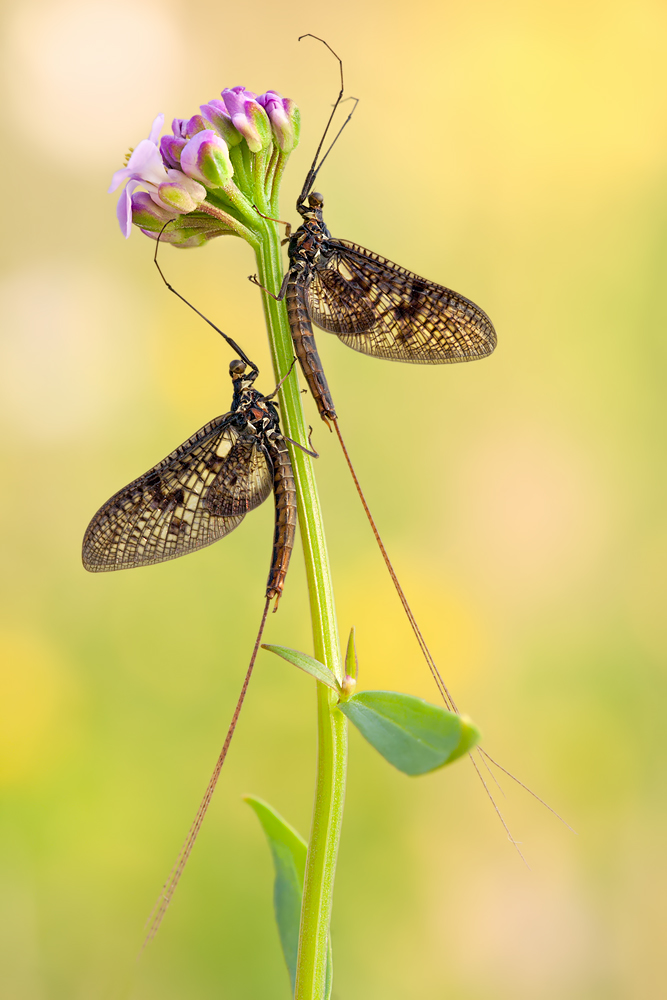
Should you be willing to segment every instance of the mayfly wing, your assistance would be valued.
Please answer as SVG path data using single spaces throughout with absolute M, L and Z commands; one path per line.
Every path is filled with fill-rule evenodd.
M 308 306 L 312 321 L 326 331 L 336 334 L 345 344 L 361 353 L 390 360 L 421 364 L 455 363 L 483 358 L 492 353 L 496 345 L 496 334 L 489 317 L 473 302 L 456 292 L 421 277 L 376 254 L 348 241 L 329 239 L 326 252 L 331 252 L 326 265 L 315 268 L 307 287 Z
M 421 364 L 442 364 L 476 360 L 490 355 L 496 346 L 496 334 L 490 319 L 475 303 L 451 289 L 428 280 L 352 242 L 331 238 L 323 219 L 323 197 L 313 191 L 308 195 L 307 204 L 298 203 L 297 208 L 304 221 L 291 238 L 289 248 L 290 268 L 285 285 L 287 310 L 295 351 L 320 414 L 327 421 L 335 420 L 337 415 L 323 370 L 313 332 L 312 324 L 337 335 L 346 345 L 362 353 L 389 360 Z
M 235 413 L 228 413 L 209 422 L 158 464 L 110 498 L 93 517 L 85 533 L 82 553 L 85 568 L 93 572 L 109 571 L 149 565 L 169 560 L 202 548 L 218 540 L 238 526 L 247 512 L 260 505 L 273 489 L 273 470 L 260 441 L 235 426 Z

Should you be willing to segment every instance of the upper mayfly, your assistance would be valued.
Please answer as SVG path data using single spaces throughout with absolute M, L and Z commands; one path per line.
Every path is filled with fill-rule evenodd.
M 421 277 L 350 241 L 333 238 L 323 220 L 323 196 L 312 190 L 315 178 L 342 129 L 351 118 L 351 112 L 323 157 L 318 159 L 329 129 L 344 92 L 342 61 L 324 40 L 320 39 L 340 62 L 341 88 L 295 207 L 304 221 L 292 235 L 290 224 L 285 224 L 290 266 L 275 299 L 285 299 L 295 351 L 322 419 L 336 421 L 336 411 L 314 340 L 312 324 L 338 336 L 344 344 L 362 353 L 389 360 L 421 364 L 438 364 L 471 361 L 491 355 L 498 340 L 491 320 L 475 303 L 456 292 Z

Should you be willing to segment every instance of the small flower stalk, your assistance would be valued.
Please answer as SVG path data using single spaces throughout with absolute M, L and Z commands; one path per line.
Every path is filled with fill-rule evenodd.
M 275 216 L 280 182 L 287 159 L 299 141 L 300 115 L 295 102 L 273 91 L 258 95 L 241 86 L 223 89 L 220 99 L 214 99 L 200 107 L 200 112 L 189 119 L 173 119 L 171 134 L 160 136 L 164 123 L 164 114 L 155 118 L 148 137 L 142 140 L 132 152 L 125 167 L 114 173 L 109 191 L 113 192 L 122 187 L 117 207 L 117 216 L 123 234 L 128 238 L 134 225 L 154 240 L 162 230 L 161 240 L 180 248 L 197 248 L 216 236 L 233 235 L 243 237 L 257 250 L 264 231 L 261 215 Z

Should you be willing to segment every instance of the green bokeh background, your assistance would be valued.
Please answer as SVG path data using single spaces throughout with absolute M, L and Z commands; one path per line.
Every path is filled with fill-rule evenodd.
M 228 350 L 161 286 L 150 261 L 153 245 L 137 232 L 123 241 L 106 188 L 126 149 L 145 135 L 156 112 L 187 117 L 226 85 L 279 89 L 302 106 L 304 130 L 283 187 L 283 216 L 295 220 L 294 201 L 337 87 L 336 64 L 301 32 L 323 34 L 345 59 L 347 89 L 362 102 L 320 178 L 330 228 L 476 300 L 495 320 L 500 347 L 488 362 L 430 369 L 368 360 L 322 333 L 317 338 L 349 447 L 397 569 L 457 702 L 482 728 L 488 749 L 563 814 L 579 832 L 576 837 L 510 781 L 501 807 L 532 868 L 520 863 L 468 763 L 416 780 L 393 771 L 354 732 L 333 924 L 336 1000 L 621 1000 L 659 996 L 664 986 L 664 590 L 667 543 L 664 472 L 667 10 L 658 0 L 364 3 L 180 4 L 166 0 L 29 0 L 4 6 L 4 128 L 1 358 L 3 588 L 0 618 L 0 993 L 9 1000 L 288 999 L 288 982 L 271 917 L 271 856 L 242 793 L 262 795 L 307 835 L 314 777 L 315 709 L 313 682 L 275 657 L 261 657 L 218 793 L 160 936 L 135 966 L 143 924 L 189 825 L 221 744 L 258 624 L 271 544 L 269 503 L 220 544 L 186 559 L 136 572 L 89 577 L 78 562 L 81 533 L 100 503 L 229 404 Z M 342 633 L 357 626 L 362 685 L 437 697 L 391 588 L 336 446 L 308 397 Z M 164 253 L 163 263 L 176 286 L 247 348 L 272 384 L 251 250 L 239 241 L 221 238 L 202 250 Z M 266 640 L 311 651 L 302 560 L 297 549 L 279 613 L 269 621 Z

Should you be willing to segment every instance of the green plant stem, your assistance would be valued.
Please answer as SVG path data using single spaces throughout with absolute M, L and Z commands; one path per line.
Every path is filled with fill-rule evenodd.
M 325 1000 L 325 981 L 334 880 L 344 803 L 347 754 L 347 729 L 345 717 L 335 707 L 336 695 L 324 685 L 317 683 L 318 739 L 317 779 L 312 827 L 305 875 L 295 993 L 295 1000 Z M 315 657 L 328 666 L 340 682 L 343 678 L 332 585 L 322 517 L 312 459 L 298 448 L 290 447 L 297 491 L 298 513 L 308 584 Z M 278 380 L 285 375 L 295 359 L 285 305 L 262 293 L 274 367 Z M 267 222 L 262 226 L 265 234 L 256 253 L 259 278 L 265 288 L 277 294 L 282 280 L 282 268 L 279 231 L 275 224 Z M 292 370 L 280 390 L 282 433 L 306 446 L 308 439 L 296 372 Z

